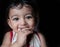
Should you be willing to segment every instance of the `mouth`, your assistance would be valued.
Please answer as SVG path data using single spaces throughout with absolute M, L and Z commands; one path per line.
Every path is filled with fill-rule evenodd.
M 29 28 L 18 28 L 18 31 L 26 30 L 27 31 L 31 31 L 33 29 Z

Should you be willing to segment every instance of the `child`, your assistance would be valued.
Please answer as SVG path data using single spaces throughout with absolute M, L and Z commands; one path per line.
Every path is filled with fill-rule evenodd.
M 9 3 L 7 11 L 8 13 L 7 18 L 7 22 L 10 27 L 12 30 L 11 30 L 8 32 L 7 32 L 5 36 L 2 44 L 1 47 L 46 47 L 45 39 L 44 38 L 42 34 L 37 31 L 39 30 L 36 30 L 38 23 L 38 12 L 35 6 L 36 5 L 32 5 L 34 4 L 30 2 L 32 1 L 24 0 L 11 0 Z

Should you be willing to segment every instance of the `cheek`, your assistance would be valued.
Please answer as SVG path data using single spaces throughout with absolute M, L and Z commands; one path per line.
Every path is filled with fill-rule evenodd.
M 13 22 L 12 23 L 12 29 L 16 29 L 17 27 L 17 23 Z
M 16 32 L 18 31 L 17 26 L 17 24 L 12 24 L 13 27 L 12 28 L 13 31 Z
M 35 20 L 31 20 L 27 21 L 27 22 L 30 27 L 34 27 L 35 22 L 33 21 Z

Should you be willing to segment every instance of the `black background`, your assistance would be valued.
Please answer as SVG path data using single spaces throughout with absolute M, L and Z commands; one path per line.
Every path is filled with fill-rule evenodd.
M 40 9 L 41 16 L 40 16 L 40 24 L 39 24 L 39 28 L 41 31 L 42 32 L 46 39 L 46 43 L 47 43 L 48 47 L 59 47 L 60 44 L 60 39 L 59 39 L 60 38 L 60 33 L 59 32 L 60 32 L 59 28 L 60 29 L 60 1 L 59 0 L 55 0 L 53 1 L 53 0 L 48 1 L 48 0 L 37 0 L 38 1 L 38 3 L 40 3 L 38 4 Z M 4 23 L 5 21 L 4 21 L 4 11 L 5 11 L 4 9 L 6 4 L 6 3 L 8 0 L 0 0 L 0 45 L 1 45 L 2 41 L 5 32 L 4 32 L 6 27 L 5 27 L 5 23 Z M 39 4 L 40 4 L 40 5 Z

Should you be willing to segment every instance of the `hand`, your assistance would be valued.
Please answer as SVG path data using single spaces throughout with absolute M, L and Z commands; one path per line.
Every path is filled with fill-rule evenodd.
M 18 45 L 23 46 L 26 44 L 26 40 L 28 35 L 34 32 L 30 29 L 26 28 L 24 29 L 18 29 L 17 35 L 18 33 L 17 37 L 17 41 L 16 41 Z

